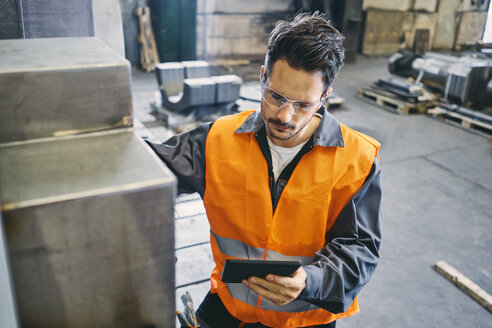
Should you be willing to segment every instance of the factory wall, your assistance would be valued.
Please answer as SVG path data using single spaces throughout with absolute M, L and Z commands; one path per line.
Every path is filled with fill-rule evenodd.
M 204 59 L 219 58 L 262 58 L 265 54 L 268 35 L 273 28 L 276 21 L 291 16 L 291 1 L 275 0 L 266 1 L 260 0 L 241 1 L 233 0 L 197 0 L 197 56 Z
M 380 0 L 363 0 L 363 7 L 366 17 L 362 48 L 362 53 L 369 55 L 380 54 L 389 54 L 402 49 L 416 50 L 419 44 L 426 43 L 426 50 L 438 50 L 442 51 L 459 50 L 465 43 L 481 40 L 490 1 L 486 0 L 477 1 L 467 0 L 433 0 L 429 1 L 417 0 L 384 1 Z

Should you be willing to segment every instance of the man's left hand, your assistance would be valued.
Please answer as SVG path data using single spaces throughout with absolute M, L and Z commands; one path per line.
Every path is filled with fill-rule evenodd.
M 247 281 L 243 279 L 242 283 L 253 291 L 277 305 L 281 306 L 286 304 L 297 298 L 306 285 L 305 283 L 307 275 L 304 269 L 301 266 L 293 275 L 292 277 L 286 277 L 270 274 L 265 277 L 266 279 L 255 277 L 249 277 Z

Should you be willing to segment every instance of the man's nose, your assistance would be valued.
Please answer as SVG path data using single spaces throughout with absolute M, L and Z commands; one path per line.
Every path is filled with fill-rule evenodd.
M 288 102 L 284 107 L 280 108 L 278 114 L 277 113 L 277 117 L 282 123 L 286 123 L 290 122 L 294 113 L 294 108 L 292 103 L 290 102 Z

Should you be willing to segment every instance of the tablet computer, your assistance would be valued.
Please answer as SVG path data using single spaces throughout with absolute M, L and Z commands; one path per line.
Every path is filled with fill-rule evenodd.
M 301 261 L 286 261 L 264 260 L 252 260 L 232 259 L 228 259 L 225 263 L 221 279 L 223 282 L 230 283 L 241 283 L 242 280 L 245 280 L 252 276 L 264 278 L 267 274 L 272 274 L 289 277 L 301 266 Z

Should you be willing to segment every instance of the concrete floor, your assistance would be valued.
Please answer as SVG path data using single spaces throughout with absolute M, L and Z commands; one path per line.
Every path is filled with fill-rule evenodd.
M 356 89 L 369 84 L 375 79 L 389 75 L 386 68 L 387 59 L 359 57 L 356 64 L 348 64 L 342 70 L 334 85 L 335 92 L 346 99 L 344 108 L 331 111 L 340 121 L 355 129 L 373 136 L 381 142 L 381 163 L 383 175 L 383 238 L 380 264 L 372 279 L 360 294 L 361 313 L 339 321 L 336 327 L 492 327 L 492 314 L 437 273 L 433 268 L 436 262 L 444 260 L 488 292 L 492 292 L 492 140 L 444 123 L 423 115 L 396 115 L 364 102 L 356 97 Z M 191 292 L 196 304 L 200 303 L 209 287 L 208 281 L 187 285 L 194 282 L 206 280 L 212 269 L 213 264 L 208 242 L 208 225 L 201 200 L 196 194 L 178 197 L 176 208 L 176 255 L 178 259 L 176 271 L 176 285 L 181 287 L 177 289 L 177 309 L 183 309 L 178 297 L 187 290 Z M 133 97 L 137 131 L 141 136 L 157 141 L 163 141 L 171 134 L 151 112 L 149 104 L 158 88 L 154 75 L 133 70 Z M 259 96 L 257 83 L 244 84 L 242 95 Z M 255 108 L 255 103 L 240 102 L 241 108 Z

